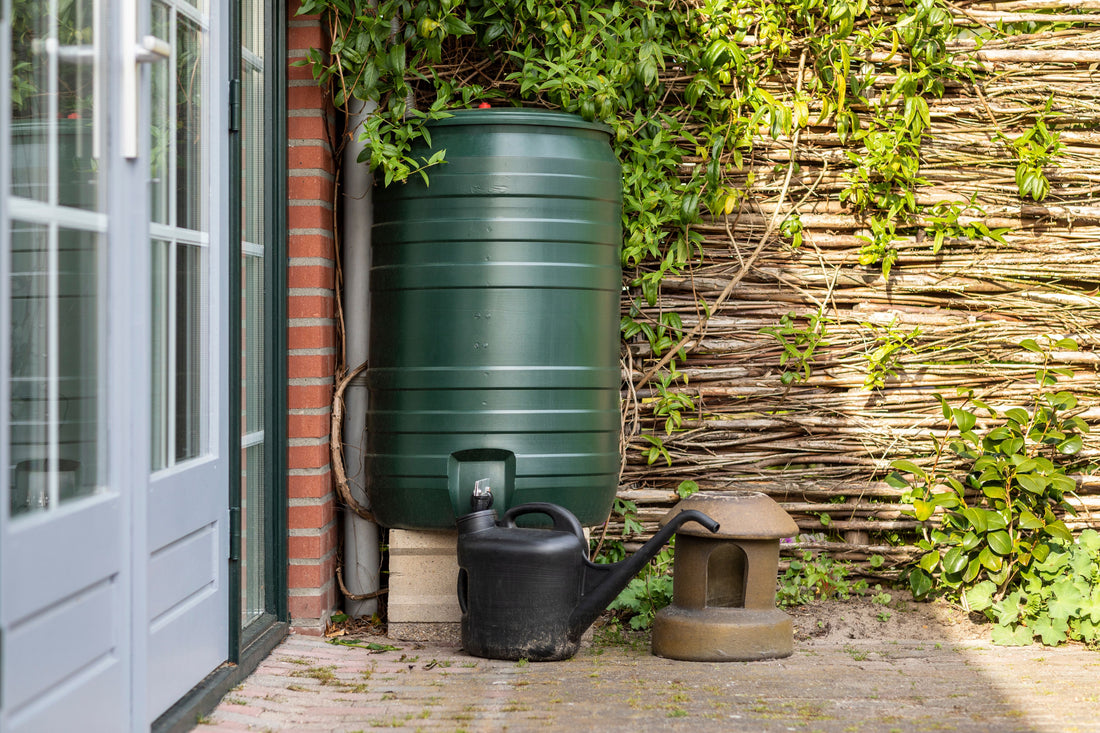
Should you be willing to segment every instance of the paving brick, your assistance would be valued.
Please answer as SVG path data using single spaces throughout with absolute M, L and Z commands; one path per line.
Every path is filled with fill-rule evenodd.
M 629 730 L 644 733 L 667 731 L 755 731 L 783 733 L 790 730 L 863 731 L 948 729 L 965 733 L 991 731 L 1096 730 L 1100 701 L 1094 693 L 1095 654 L 1082 648 L 1008 648 L 973 642 L 935 644 L 901 640 L 852 640 L 848 642 L 805 642 L 788 659 L 745 663 L 688 663 L 658 658 L 632 645 L 583 646 L 576 658 L 564 662 L 529 664 L 473 658 L 455 648 L 395 643 L 397 651 L 376 652 L 363 648 L 330 645 L 323 639 L 292 634 L 239 689 L 232 691 L 198 730 L 343 731 L 393 727 L 427 731 L 584 731 Z M 331 675 L 324 684 L 309 673 L 327 668 Z

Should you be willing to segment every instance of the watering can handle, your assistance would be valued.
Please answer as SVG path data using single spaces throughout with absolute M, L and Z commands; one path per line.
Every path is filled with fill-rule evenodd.
M 551 518 L 553 522 L 553 529 L 559 531 L 570 532 L 576 535 L 583 544 L 587 542 L 582 528 L 579 522 L 572 513 L 560 506 L 545 502 L 532 502 L 516 506 L 508 510 L 504 515 L 499 524 L 503 527 L 515 527 L 515 519 L 520 516 L 531 514 L 543 514 Z

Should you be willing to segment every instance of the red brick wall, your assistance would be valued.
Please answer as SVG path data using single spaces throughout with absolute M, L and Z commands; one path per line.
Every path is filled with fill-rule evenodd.
M 306 56 L 309 49 L 326 45 L 319 16 L 296 16 L 298 1 L 288 2 L 287 63 L 288 256 L 287 353 L 288 387 L 288 577 L 290 622 L 297 632 L 322 633 L 327 616 L 338 604 L 334 576 L 338 541 L 335 505 L 329 458 L 330 414 L 336 351 L 333 209 L 335 170 L 330 140 L 332 113 L 308 68 L 291 65 Z

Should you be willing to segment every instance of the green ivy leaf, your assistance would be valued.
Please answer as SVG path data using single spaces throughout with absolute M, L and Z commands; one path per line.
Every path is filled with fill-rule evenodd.
M 909 487 L 909 483 L 896 472 L 892 472 L 883 480 L 890 486 L 899 489 L 905 489 Z
M 1064 455 L 1073 455 L 1079 452 L 1083 447 L 1083 441 L 1081 437 L 1075 435 L 1057 444 L 1057 450 Z
M 972 558 L 968 563 L 962 577 L 963 583 L 970 583 L 976 579 L 981 569 L 981 563 L 979 558 Z
M 685 480 L 680 483 L 677 488 L 677 493 L 680 498 L 686 498 L 696 493 L 700 490 L 698 483 L 692 480 Z
M 1066 542 L 1073 542 L 1073 535 L 1062 520 L 1057 520 L 1047 524 L 1044 531 L 1051 536 Z
M 1092 552 L 1100 552 L 1100 532 L 1090 528 L 1082 531 L 1077 538 L 1078 545 Z
M 907 460 L 896 460 L 891 463 L 891 467 L 898 471 L 906 473 L 910 473 L 922 479 L 926 479 L 927 476 L 925 471 L 914 463 Z
M 1089 597 L 1081 602 L 1081 613 L 1083 616 L 1087 615 L 1094 624 L 1100 624 L 1100 586 L 1096 586 L 1092 591 Z
M 986 527 L 988 531 L 993 531 L 1006 528 L 1008 525 L 1008 521 L 1002 512 L 986 509 L 981 510 L 985 518 Z
M 976 425 L 976 416 L 974 413 L 957 408 L 953 408 L 952 413 L 959 430 L 964 433 L 969 431 Z
M 1000 531 L 992 532 L 987 535 L 987 540 L 989 548 L 995 553 L 1004 556 L 1008 555 L 1012 550 L 1012 541 L 1008 532 L 1001 530 Z
M 1037 474 L 1022 473 L 1016 475 L 1016 481 L 1026 490 L 1035 494 L 1042 494 L 1050 483 L 1049 479 Z
M 918 568 L 911 571 L 909 575 L 909 581 L 911 590 L 915 598 L 920 599 L 925 597 L 931 590 L 933 586 L 933 582 L 931 576 L 923 570 Z
M 979 554 L 978 560 L 982 566 L 988 570 L 996 572 L 1000 570 L 1003 564 L 1003 558 L 993 553 L 989 547 L 983 547 Z
M 963 572 L 968 565 L 969 559 L 963 550 L 959 547 L 951 547 L 943 556 L 942 562 L 945 572 L 953 574 L 958 574 Z
M 1027 338 L 1020 342 L 1019 345 L 1023 348 L 1029 351 L 1037 353 L 1041 353 L 1042 349 L 1034 339 Z
M 985 510 L 973 507 L 969 507 L 961 511 L 962 516 L 965 517 L 970 524 L 977 533 L 985 533 L 988 528 L 988 524 Z
M 940 556 L 938 552 L 932 551 L 924 554 L 919 561 L 919 567 L 925 571 L 931 573 L 938 564 L 940 560 Z
M 1045 525 L 1045 523 L 1031 512 L 1027 510 L 1022 510 L 1017 517 L 1017 521 L 1019 526 L 1024 529 L 1031 530 L 1042 529 Z

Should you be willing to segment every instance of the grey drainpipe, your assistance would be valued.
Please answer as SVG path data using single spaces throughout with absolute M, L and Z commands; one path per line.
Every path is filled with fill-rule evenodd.
M 367 359 L 369 332 L 369 294 L 371 207 L 371 176 L 368 165 L 356 162 L 365 145 L 359 138 L 365 119 L 376 108 L 374 104 L 351 99 L 348 106 L 350 136 L 344 150 L 342 165 L 342 255 L 346 361 L 348 369 L 353 369 Z M 348 592 L 357 595 L 373 593 L 380 589 L 380 538 L 378 525 L 362 518 L 352 511 L 344 510 L 344 540 L 343 579 Z M 350 492 L 360 504 L 367 506 L 364 455 L 366 444 L 367 381 L 365 371 L 348 384 L 345 393 L 344 432 L 345 462 Z M 363 601 L 345 600 L 345 612 L 352 617 L 374 614 L 378 609 L 378 600 L 373 598 Z

